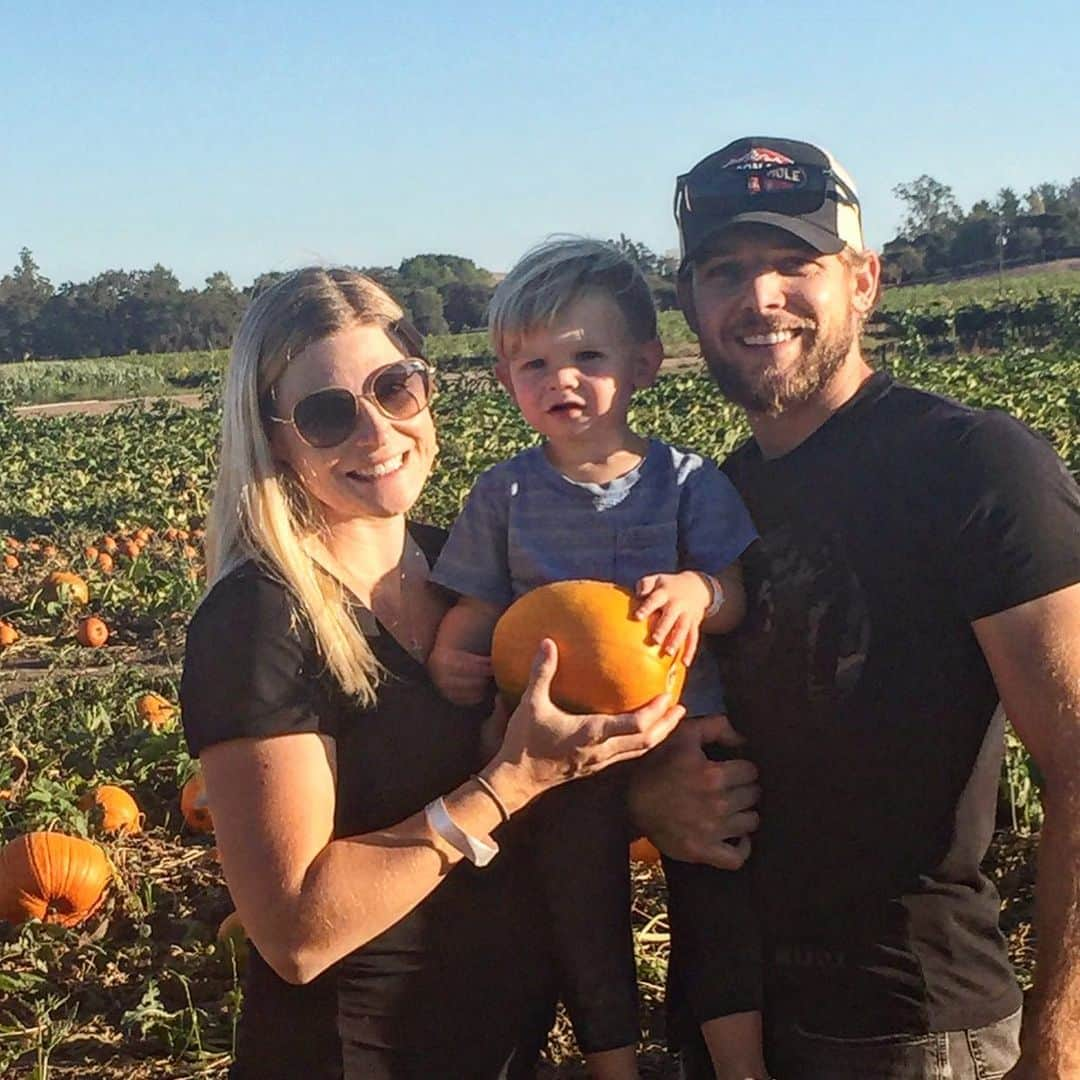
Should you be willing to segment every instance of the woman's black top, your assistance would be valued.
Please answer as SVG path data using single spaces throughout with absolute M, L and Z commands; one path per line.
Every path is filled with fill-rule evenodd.
M 550 1010 L 552 978 L 531 863 L 523 844 L 515 841 L 516 819 L 496 832 L 502 851 L 482 871 L 463 861 L 411 913 L 306 986 L 288 985 L 252 949 L 233 1078 L 327 1080 L 343 1076 L 376 1080 L 420 1077 L 495 1078 L 518 1046 L 543 1039 Z M 197 611 L 189 628 L 181 694 L 185 732 L 192 755 L 215 743 L 239 737 L 315 731 L 335 738 L 337 757 L 335 838 L 363 834 L 397 824 L 463 782 L 482 765 L 479 736 L 482 713 L 453 707 L 439 696 L 423 667 L 362 608 L 356 612 L 378 660 L 389 674 L 379 686 L 377 706 L 368 710 L 347 699 L 325 671 L 309 629 L 296 618 L 288 590 L 251 561 L 218 582 Z M 440 530 L 412 524 L 409 531 L 432 562 L 444 536 Z

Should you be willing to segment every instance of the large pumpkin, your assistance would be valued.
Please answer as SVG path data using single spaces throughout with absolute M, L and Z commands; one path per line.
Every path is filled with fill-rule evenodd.
M 112 875 L 111 866 L 102 850 L 89 840 L 58 833 L 32 832 L 15 837 L 0 852 L 0 919 L 20 924 L 32 917 L 70 927 L 77 925 L 93 914 L 101 903 Z
M 147 726 L 156 731 L 170 727 L 175 719 L 176 707 L 161 695 L 152 691 L 140 695 L 136 700 L 135 705 L 137 714 L 142 722 Z
M 552 700 L 570 712 L 620 713 L 637 709 L 659 694 L 667 691 L 675 702 L 680 697 L 686 669 L 680 658 L 663 654 L 659 647 L 646 641 L 651 621 L 631 618 L 634 600 L 630 591 L 614 584 L 588 580 L 573 580 L 544 585 L 520 597 L 505 611 L 494 629 L 492 660 L 497 686 L 512 705 L 519 700 L 528 682 L 532 662 L 542 638 L 553 638 L 559 650 L 558 668 L 552 688 Z

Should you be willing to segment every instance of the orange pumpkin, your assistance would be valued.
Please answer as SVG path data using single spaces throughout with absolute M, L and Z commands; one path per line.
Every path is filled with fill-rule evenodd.
M 98 546 L 102 550 L 110 554 L 115 554 L 118 549 L 118 544 L 114 537 L 105 534 L 102 538 Z
M 204 781 L 201 772 L 195 772 L 183 786 L 180 803 L 182 814 L 187 825 L 193 831 L 199 833 L 209 833 L 213 831 L 213 821 L 207 801 Z
M 19 635 L 16 629 L 8 622 L 0 620 L 0 648 L 4 648 L 12 645 L 18 640 Z
M 112 873 L 108 859 L 98 846 L 87 840 L 58 833 L 34 832 L 15 837 L 0 852 L 0 918 L 18 924 L 33 918 L 70 927 L 76 926 L 94 913 L 104 898 Z
M 89 591 L 86 581 L 76 573 L 62 571 L 54 571 L 45 578 L 40 587 L 44 598 L 48 601 L 57 600 L 66 595 L 71 603 L 83 605 L 89 602 Z
M 634 598 L 628 589 L 600 581 L 574 580 L 544 585 L 520 597 L 503 613 L 493 632 L 492 657 L 495 679 L 500 690 L 511 704 L 517 703 L 527 684 L 534 656 L 543 637 L 554 639 L 559 651 L 558 669 L 552 687 L 552 700 L 570 712 L 622 713 L 638 708 L 664 691 L 677 701 L 687 672 L 681 658 L 663 654 L 659 647 L 648 642 L 649 621 L 631 618 Z
M 76 640 L 85 647 L 98 648 L 105 645 L 109 637 L 109 629 L 105 621 L 96 616 L 90 616 L 80 620 L 76 635 Z
M 83 548 L 83 555 L 85 560 L 89 563 L 93 563 L 97 560 L 99 553 L 98 549 L 91 545 Z
M 109 574 L 114 570 L 115 564 L 112 555 L 104 551 L 98 554 L 96 561 L 98 568 L 102 573 Z
M 3 556 L 3 564 L 5 568 L 12 571 L 18 569 L 20 565 L 18 557 L 10 553 Z
M 642 836 L 634 840 L 629 846 L 629 856 L 631 861 L 647 865 L 656 864 L 660 859 L 660 852 L 647 837 Z
M 141 695 L 136 699 L 135 706 L 137 714 L 142 722 L 153 730 L 161 730 L 171 726 L 176 716 L 176 707 L 161 695 L 154 692 L 148 692 Z
M 136 833 L 141 831 L 141 821 L 143 817 L 135 800 L 126 790 L 113 785 L 102 785 L 83 796 L 79 802 L 79 808 L 90 812 L 96 807 L 100 808 L 101 826 L 106 833 Z

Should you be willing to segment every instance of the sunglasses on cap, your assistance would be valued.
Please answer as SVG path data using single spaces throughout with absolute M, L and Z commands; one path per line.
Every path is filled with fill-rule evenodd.
M 805 216 L 821 210 L 830 199 L 842 204 L 858 206 L 858 198 L 846 182 L 829 167 L 812 164 L 778 163 L 752 169 L 718 166 L 709 158 L 688 173 L 677 177 L 673 212 L 681 229 L 690 217 L 725 220 L 747 212 L 769 212 L 792 216 Z
M 433 370 L 424 358 L 413 357 L 378 368 L 368 376 L 360 393 L 341 387 L 327 387 L 309 394 L 296 403 L 289 417 L 274 416 L 273 391 L 268 397 L 264 414 L 269 421 L 291 425 L 303 441 L 313 448 L 328 449 L 339 445 L 351 437 L 356 429 L 362 401 L 369 401 L 380 414 L 392 420 L 407 420 L 417 416 L 428 408 L 434 395 Z

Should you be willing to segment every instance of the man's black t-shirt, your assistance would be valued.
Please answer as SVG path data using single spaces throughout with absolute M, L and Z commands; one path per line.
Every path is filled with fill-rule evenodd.
M 1004 413 L 977 410 L 896 384 L 888 375 L 875 374 L 852 400 L 794 451 L 767 461 L 752 441 L 735 452 L 723 466 L 748 506 L 762 539 L 744 557 L 749 613 L 737 633 L 712 640 L 721 656 L 733 724 L 750 739 L 749 754 L 760 766 L 762 824 L 751 860 L 765 946 L 768 1016 L 825 1034 L 856 1036 L 963 1029 L 993 1022 L 1018 1008 L 1020 996 L 998 928 L 999 897 L 979 868 L 992 835 L 1003 746 L 997 690 L 970 623 L 1080 581 L 1080 497 L 1072 479 L 1044 440 Z

